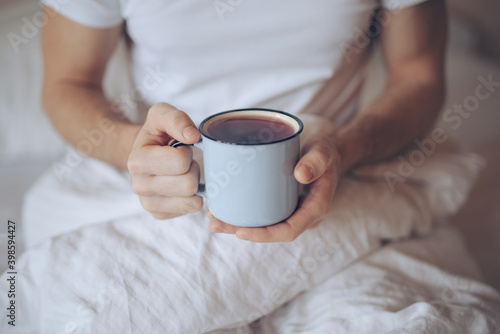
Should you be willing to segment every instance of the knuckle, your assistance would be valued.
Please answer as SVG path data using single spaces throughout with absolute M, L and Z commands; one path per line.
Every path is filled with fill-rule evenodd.
M 199 211 L 203 209 L 204 201 L 203 203 L 203 198 L 199 196 L 195 196 L 195 202 L 194 207 L 195 211 Z
M 133 178 L 132 183 L 132 189 L 134 193 L 140 196 L 148 196 L 152 195 L 151 189 L 145 184 L 143 183 L 145 182 L 134 180 Z
M 185 201 L 183 205 L 183 212 L 189 213 L 194 212 L 200 211 L 201 210 L 203 206 L 203 202 L 201 198 L 197 196 L 193 196 L 192 198 L 189 198 L 189 200 Z
M 153 115 L 159 114 L 160 115 L 165 115 L 168 111 L 168 110 L 173 108 L 173 107 L 166 103 L 162 102 L 154 104 L 149 110 L 148 115 L 148 116 Z
M 329 159 L 328 158 L 324 151 L 317 150 L 312 152 L 313 156 L 312 155 L 313 160 L 317 166 L 318 166 L 323 170 L 327 168 Z
M 188 201 L 186 201 L 179 205 L 177 210 L 176 211 L 181 214 L 191 213 L 191 207 Z
M 188 172 L 190 168 L 191 164 L 191 160 L 183 154 L 179 154 L 178 158 L 177 159 L 178 166 L 177 167 L 180 174 L 184 174 Z
M 129 171 L 130 174 L 134 175 L 141 174 L 143 171 L 143 167 L 141 161 L 137 159 L 136 160 L 132 153 L 127 162 L 127 167 Z
M 290 232 L 286 234 L 285 238 L 285 242 L 290 242 L 294 241 L 297 237 L 296 233 L 295 232 L 291 230 Z
M 198 190 L 198 179 L 193 176 L 189 176 L 186 180 L 185 185 L 186 189 L 186 193 L 189 195 L 194 195 Z
M 135 194 L 140 195 L 141 195 L 140 193 L 141 191 L 140 186 L 136 180 L 134 179 L 136 178 L 132 178 L 132 182 L 131 184 L 132 190 Z
M 292 227 L 294 226 L 289 225 L 289 227 L 285 233 L 283 233 L 283 242 L 291 242 L 295 240 L 298 236 L 301 234 Z
M 165 220 L 170 218 L 170 215 L 165 213 L 152 213 L 152 215 L 155 219 L 160 220 Z
M 140 197 L 140 201 L 141 205 L 146 211 L 150 212 L 155 211 L 156 208 L 155 207 L 150 199 L 145 197 Z
M 146 187 L 142 184 L 138 184 L 140 185 L 136 185 L 134 189 L 134 186 L 132 186 L 132 188 L 137 195 L 142 196 L 149 196 L 151 195 L 151 191 Z
M 174 124 L 177 124 L 178 122 L 182 122 L 186 119 L 187 115 L 183 112 L 182 111 L 175 108 L 172 108 L 172 109 L 169 113 L 171 120 Z

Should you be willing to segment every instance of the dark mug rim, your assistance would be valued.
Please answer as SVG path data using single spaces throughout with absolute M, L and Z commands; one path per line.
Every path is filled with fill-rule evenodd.
M 226 144 L 246 146 L 257 146 L 274 144 L 282 142 L 287 141 L 299 135 L 303 130 L 304 126 L 302 121 L 296 116 L 292 114 L 279 110 L 272 109 L 266 108 L 243 108 L 241 109 L 236 109 L 224 111 L 214 114 L 204 119 L 199 126 L 199 130 L 203 137 L 207 138 L 213 141 Z M 221 140 L 213 137 L 207 134 L 203 129 L 205 124 L 212 119 L 221 115 L 229 113 L 248 111 L 265 111 L 269 112 L 282 114 L 295 120 L 298 124 L 299 128 L 294 134 L 287 137 L 281 139 L 268 142 L 260 143 L 236 143 L 228 141 Z

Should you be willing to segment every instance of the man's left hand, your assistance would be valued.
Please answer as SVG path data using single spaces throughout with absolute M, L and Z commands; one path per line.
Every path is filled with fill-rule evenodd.
M 207 215 L 213 220 L 209 225 L 209 230 L 214 233 L 224 233 L 235 234 L 238 238 L 255 242 L 286 242 L 293 241 L 307 229 L 311 229 L 317 227 L 328 213 L 339 181 L 342 175 L 341 165 L 341 157 L 335 146 L 335 139 L 328 136 L 315 135 L 306 139 L 302 147 L 303 155 L 294 170 L 294 175 L 298 182 L 304 185 L 297 209 L 291 216 L 284 221 L 270 226 L 260 227 L 240 227 L 227 224 L 217 219 L 209 211 Z

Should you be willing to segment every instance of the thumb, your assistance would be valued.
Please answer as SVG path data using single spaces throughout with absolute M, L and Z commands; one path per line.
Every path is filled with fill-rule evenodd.
M 307 152 L 300 160 L 297 164 L 294 171 L 294 175 L 297 180 L 298 181 L 303 184 L 308 184 L 314 182 L 324 174 L 331 164 L 333 159 L 333 154 L 331 149 L 324 146 L 325 145 L 316 144 L 311 147 Z
M 143 145 L 154 144 L 164 144 L 168 143 L 172 138 L 186 144 L 193 144 L 199 141 L 200 137 L 200 134 L 196 126 L 189 116 L 184 112 L 167 103 L 157 103 L 149 109 L 146 121 L 143 128 L 151 135 L 143 137 L 150 137 L 145 139 L 145 142 L 139 143 Z

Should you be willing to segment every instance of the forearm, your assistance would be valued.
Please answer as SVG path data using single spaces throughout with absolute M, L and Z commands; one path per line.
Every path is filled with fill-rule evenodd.
M 430 81 L 417 81 L 410 79 L 391 82 L 382 96 L 364 110 L 348 124 L 337 131 L 334 139 L 336 147 L 342 160 L 341 168 L 344 173 L 355 167 L 379 161 L 391 157 L 399 152 L 416 138 L 425 133 L 435 120 L 443 101 L 444 91 L 444 85 L 441 79 Z
M 110 102 L 106 100 L 101 88 L 97 85 L 67 80 L 69 81 L 51 82 L 44 84 L 43 99 L 43 105 L 54 126 L 65 139 L 81 153 L 106 162 L 118 168 L 126 170 L 127 159 L 140 126 L 131 124 L 118 113 L 112 110 Z

